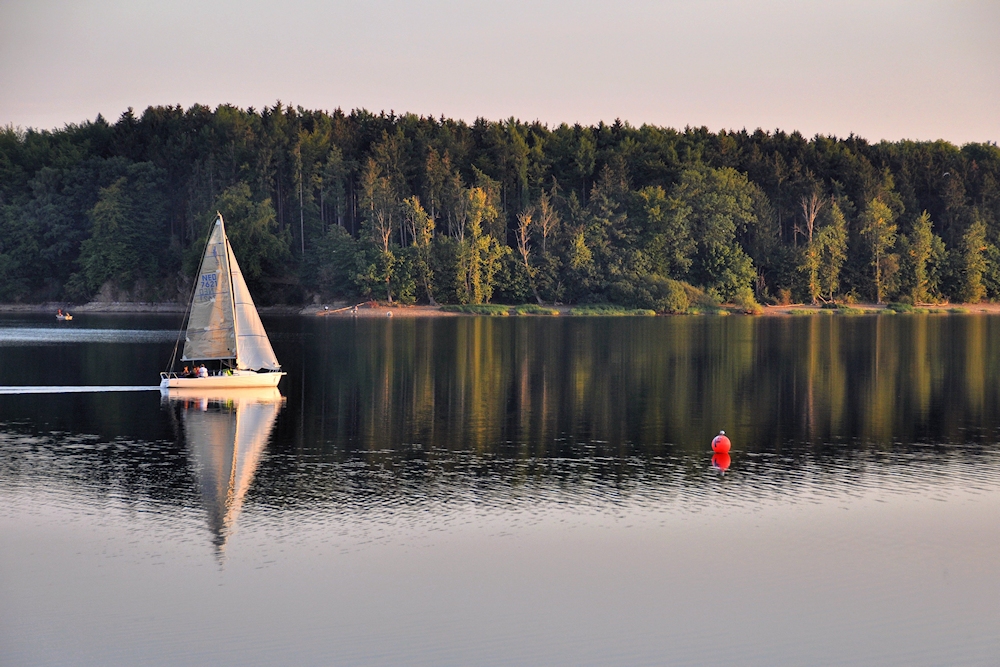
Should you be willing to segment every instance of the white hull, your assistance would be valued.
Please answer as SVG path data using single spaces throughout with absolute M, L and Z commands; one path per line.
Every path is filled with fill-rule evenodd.
M 284 403 L 285 399 L 276 387 L 232 388 L 160 388 L 161 399 L 187 401 L 194 400 L 204 402 L 220 401 L 229 404 L 272 403 Z
M 284 372 L 272 372 L 262 373 L 237 371 L 232 375 L 221 375 L 202 378 L 192 377 L 163 377 L 160 384 L 160 389 L 189 389 L 194 390 L 217 389 L 268 388 L 277 386 Z

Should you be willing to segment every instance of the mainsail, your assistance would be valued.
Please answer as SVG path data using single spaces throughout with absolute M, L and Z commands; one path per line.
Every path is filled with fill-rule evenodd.
M 199 275 L 189 319 L 182 360 L 235 360 L 239 370 L 279 370 L 280 366 L 274 354 L 239 266 L 226 236 L 222 216 L 219 215 L 209 240 Z
M 182 361 L 224 359 L 234 359 L 237 354 L 228 246 L 221 214 L 212 231 L 200 269 L 188 323 Z

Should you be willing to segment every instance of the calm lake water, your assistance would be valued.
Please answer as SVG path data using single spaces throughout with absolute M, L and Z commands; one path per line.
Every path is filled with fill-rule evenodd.
M 0 640 L 0 665 L 920 665 L 999 664 L 1000 648 L 1000 317 L 967 315 L 635 318 L 265 319 L 276 353 L 288 372 L 276 396 L 201 397 L 164 401 L 153 386 L 175 343 L 177 317 L 91 315 L 58 325 L 50 317 L 0 316 Z M 116 392 L 9 393 L 12 385 L 40 387 L 114 385 Z M 722 428 L 733 438 L 731 459 L 713 461 L 708 442 Z

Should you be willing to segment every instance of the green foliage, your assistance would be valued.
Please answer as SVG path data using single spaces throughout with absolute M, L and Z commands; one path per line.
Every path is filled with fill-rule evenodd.
M 411 246 L 406 248 L 399 249 L 393 254 L 393 258 L 396 263 L 392 275 L 390 284 L 391 292 L 399 303 L 411 305 L 417 301 L 418 278 L 416 274 L 418 270 L 417 249 Z
M 333 297 L 347 297 L 357 294 L 355 279 L 358 273 L 358 242 L 342 227 L 332 226 L 325 235 L 310 247 L 308 258 L 308 280 L 315 285 L 324 296 Z
M 749 287 L 745 287 L 738 290 L 733 299 L 733 303 L 739 308 L 739 310 L 746 314 L 758 315 L 763 313 L 763 307 L 755 301 L 753 292 Z
M 988 246 L 986 239 L 987 230 L 981 220 L 977 219 L 962 236 L 960 265 L 962 278 L 960 292 L 961 300 L 968 303 L 977 303 L 982 301 L 986 294 L 983 278 L 987 270 L 986 253 Z
M 82 242 L 78 259 L 81 275 L 71 278 L 69 284 L 74 285 L 78 296 L 92 295 L 107 282 L 114 292 L 134 289 L 137 283 L 150 284 L 157 278 L 166 236 L 163 225 L 165 202 L 159 190 L 161 175 L 151 164 L 141 164 L 127 168 L 127 175 L 121 176 L 107 187 L 99 190 L 98 200 L 88 214 L 92 224 L 90 237 Z M 141 297 L 149 294 L 136 294 Z
M 537 315 L 558 316 L 559 312 L 557 309 L 544 307 L 536 304 L 523 304 L 515 308 L 515 314 L 520 316 L 529 315 Z
M 815 304 L 823 293 L 831 301 L 835 293 L 839 288 L 840 272 L 847 255 L 847 223 L 838 202 L 833 202 L 831 206 L 823 208 L 817 216 L 819 225 L 812 239 L 802 250 L 802 260 L 798 268 L 806 276 L 806 285 L 811 302 Z
M 663 188 L 657 185 L 640 189 L 636 194 L 643 222 L 646 239 L 645 245 L 651 271 L 657 275 L 682 277 L 686 275 L 692 263 L 692 257 L 695 247 L 688 224 L 691 209 L 675 198 L 669 198 Z
M 684 301 L 671 281 L 682 281 L 689 309 L 714 310 L 714 302 L 773 298 L 781 294 L 817 300 L 853 294 L 881 300 L 1000 297 L 1000 149 L 990 143 L 956 147 L 944 142 L 878 142 L 778 132 L 731 132 L 599 124 L 593 127 L 482 120 L 469 124 L 451 119 L 339 110 L 327 113 L 277 104 L 263 109 L 152 107 L 109 124 L 102 118 L 52 131 L 0 129 L 0 301 L 84 298 L 105 287 L 128 298 L 172 298 L 183 292 L 183 268 L 193 272 L 209 222 L 222 210 L 255 299 L 292 302 L 310 294 L 449 303 L 610 301 L 678 313 Z M 986 229 L 977 239 L 967 236 L 977 221 Z
M 569 315 L 577 316 L 655 316 L 656 312 L 651 309 L 643 309 L 629 308 L 608 304 L 589 304 L 572 308 Z
M 383 251 L 374 243 L 367 239 L 361 239 L 357 244 L 352 280 L 359 295 L 371 299 L 382 299 L 390 301 L 396 256 L 391 250 Z
M 414 196 L 404 200 L 402 204 L 402 218 L 412 240 L 412 271 L 414 278 L 420 285 L 429 303 L 435 303 L 434 294 L 434 274 L 432 258 L 432 245 L 435 226 L 434 221 L 421 205 L 419 199 Z
M 493 299 L 500 302 L 509 304 L 524 303 L 534 298 L 528 274 L 523 263 L 513 253 L 508 253 L 502 258 L 500 270 L 496 276 Z
M 384 135 L 383 142 L 376 147 L 376 155 L 379 160 L 369 156 L 361 176 L 361 207 L 363 211 L 363 223 L 364 237 L 377 250 L 377 254 L 364 271 L 366 290 L 392 303 L 394 273 L 397 265 L 397 259 L 392 242 L 397 222 L 402 218 L 401 205 L 398 199 L 398 171 L 395 167 L 398 160 L 398 142 Z
M 689 303 L 693 306 L 709 308 L 717 308 L 722 302 L 714 295 L 691 285 L 685 282 L 680 282 Z
M 882 303 L 882 298 L 887 286 L 890 285 L 898 267 L 898 257 L 890 252 L 896 244 L 897 227 L 894 221 L 895 215 L 888 205 L 875 197 L 868 202 L 862 216 L 862 225 L 861 234 L 867 239 L 870 249 L 870 263 L 872 268 L 874 281 L 874 295 L 877 303 Z
M 944 256 L 944 244 L 940 237 L 932 232 L 932 223 L 928 212 L 924 211 L 913 224 L 910 234 L 900 238 L 902 262 L 903 283 L 902 287 L 913 303 L 927 303 L 936 298 L 939 291 L 939 275 L 935 269 Z
M 79 262 L 84 275 L 84 284 L 88 292 L 94 293 L 102 284 L 111 279 L 132 282 L 132 269 L 141 266 L 143 259 L 129 239 L 129 223 L 132 217 L 132 206 L 125 193 L 126 178 L 122 177 L 106 188 L 100 190 L 98 201 L 90 212 L 93 228 L 91 237 L 83 242 Z
M 629 280 L 622 280 L 611 284 L 608 293 L 613 302 L 634 308 L 665 313 L 685 313 L 692 303 L 682 282 L 652 274 L 643 277 Z
M 687 312 L 688 314 L 695 315 L 706 315 L 727 316 L 731 315 L 731 312 L 725 308 L 709 306 L 692 306 Z
M 451 305 L 445 305 L 441 307 L 441 311 L 476 315 L 499 316 L 507 316 L 511 313 L 508 306 L 493 304 L 453 304 Z
M 692 274 L 695 283 L 717 291 L 723 299 L 731 300 L 742 287 L 750 288 L 756 276 L 752 261 L 736 240 L 737 231 L 745 232 L 755 225 L 757 220 L 754 204 L 755 190 L 745 175 L 730 168 L 716 169 L 690 169 L 685 171 L 673 192 L 678 208 L 685 209 L 684 217 L 689 217 L 697 249 L 693 259 Z
M 809 295 L 811 303 L 816 304 L 821 293 L 822 289 L 820 282 L 820 273 L 822 258 L 822 244 L 817 234 L 817 238 L 805 246 L 802 251 L 802 260 L 798 268 L 805 275 Z
M 1000 247 L 992 243 L 988 243 L 983 257 L 985 265 L 983 277 L 983 283 L 986 290 L 987 299 L 994 300 L 1000 298 Z
M 467 215 L 463 237 L 458 240 L 455 282 L 458 300 L 464 304 L 478 304 L 487 303 L 491 300 L 495 286 L 495 277 L 500 270 L 502 259 L 512 251 L 508 246 L 501 245 L 497 239 L 483 231 L 483 223 L 493 221 L 497 213 L 486 190 L 477 187 L 469 189 L 465 195 Z

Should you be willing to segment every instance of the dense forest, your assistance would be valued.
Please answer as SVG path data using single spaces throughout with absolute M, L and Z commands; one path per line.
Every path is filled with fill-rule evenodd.
M 0 130 L 0 302 L 109 300 L 185 301 L 215 211 L 223 213 L 238 259 L 258 302 L 295 304 L 322 299 L 373 299 L 403 303 L 611 303 L 677 313 L 701 302 L 741 304 L 834 301 L 973 302 L 1000 297 L 1000 147 L 989 143 L 955 146 L 946 142 L 868 142 L 856 136 L 804 138 L 800 133 L 635 127 L 619 121 L 590 127 L 477 119 L 474 123 L 409 115 L 309 111 L 279 104 L 267 109 L 150 107 L 137 117 L 131 108 L 112 125 L 102 118 L 54 131 Z

